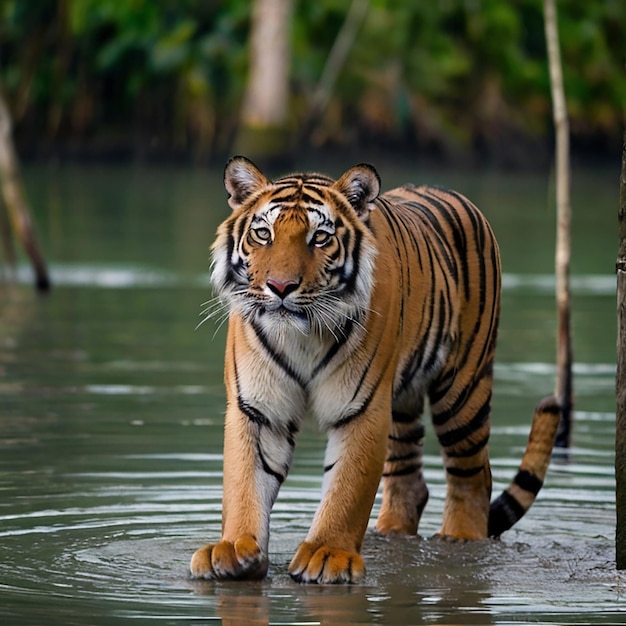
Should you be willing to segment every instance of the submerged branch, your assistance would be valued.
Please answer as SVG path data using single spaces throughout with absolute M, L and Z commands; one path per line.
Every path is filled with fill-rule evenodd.
M 13 146 L 11 117 L 3 96 L 0 93 L 0 176 L 2 180 L 2 194 L 14 235 L 19 239 L 32 264 L 36 278 L 36 286 L 39 291 L 47 291 L 50 287 L 50 282 L 47 267 L 38 244 L 28 206 L 22 188 L 17 157 Z

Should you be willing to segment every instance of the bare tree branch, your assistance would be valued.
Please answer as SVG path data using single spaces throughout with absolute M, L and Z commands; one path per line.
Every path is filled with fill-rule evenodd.
M 570 321 L 570 295 L 569 278 L 570 256 L 570 225 L 571 215 L 570 192 L 569 135 L 569 124 L 564 91 L 558 32 L 558 23 L 555 0 L 544 0 L 544 14 L 545 30 L 548 52 L 554 123 L 556 135 L 556 179 L 557 233 L 555 262 L 557 314 L 558 318 L 556 395 L 561 406 L 561 418 L 555 446 L 565 448 L 570 447 L 573 400 L 572 395 L 572 355 Z
M 38 244 L 28 206 L 21 184 L 17 156 L 14 149 L 12 137 L 12 125 L 9 110 L 2 94 L 0 92 L 0 176 L 2 180 L 2 194 L 12 227 L 14 233 L 24 247 L 34 269 L 36 278 L 36 286 L 39 291 L 49 290 L 50 282 L 46 264 Z
M 312 98 L 309 116 L 310 119 L 314 120 L 323 113 L 327 106 L 339 74 L 345 63 L 356 38 L 358 32 L 367 14 L 369 7 L 369 0 L 352 0 L 349 11 L 331 49 L 321 76 Z

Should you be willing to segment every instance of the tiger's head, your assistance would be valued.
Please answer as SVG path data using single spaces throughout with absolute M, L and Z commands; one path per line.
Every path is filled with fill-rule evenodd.
M 367 223 L 380 191 L 380 179 L 374 168 L 368 165 L 354 166 L 336 181 L 318 174 L 294 174 L 273 181 L 269 180 L 245 157 L 233 157 L 225 168 L 224 181 L 233 213 L 220 225 L 212 251 L 212 283 L 220 300 L 228 305 L 229 311 L 261 326 L 266 332 L 283 334 L 290 328 L 301 333 L 340 336 L 345 327 L 362 319 L 370 304 L 376 244 Z

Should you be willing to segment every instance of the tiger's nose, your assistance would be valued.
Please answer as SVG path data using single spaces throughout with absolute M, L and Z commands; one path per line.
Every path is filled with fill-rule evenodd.
M 292 280 L 283 281 L 276 279 L 268 278 L 266 282 L 267 286 L 272 292 L 278 296 L 283 299 L 296 290 L 299 286 L 299 282 Z

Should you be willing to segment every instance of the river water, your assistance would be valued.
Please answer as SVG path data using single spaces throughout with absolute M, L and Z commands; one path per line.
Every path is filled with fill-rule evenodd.
M 576 420 L 569 459 L 552 462 L 546 484 L 528 515 L 499 541 L 453 544 L 430 539 L 440 524 L 444 493 L 444 475 L 432 431 L 427 434 L 425 474 L 432 494 L 420 527 L 421 537 L 387 541 L 368 531 L 363 552 L 368 570 L 364 584 L 349 586 L 302 586 L 291 581 L 285 570 L 314 513 L 320 492 L 324 441 L 313 425 L 306 425 L 298 440 L 295 463 L 272 514 L 269 577 L 263 582 L 218 583 L 191 581 L 186 570 L 194 549 L 220 535 L 223 400 L 222 369 L 225 330 L 208 322 L 196 329 L 203 302 L 209 299 L 208 251 L 216 226 L 228 214 L 220 171 L 137 167 L 26 167 L 25 181 L 55 285 L 47 297 L 32 293 L 29 267 L 20 265 L 15 287 L 0 284 L 0 624 L 343 624 L 619 623 L 626 620 L 626 575 L 616 571 L 614 562 L 615 294 L 614 264 L 617 250 L 618 171 L 575 171 L 572 186 L 574 218 L 572 274 Z M 548 175 L 479 172 L 427 171 L 383 162 L 379 168 L 385 188 L 407 181 L 450 185 L 472 198 L 490 218 L 502 249 L 505 276 L 491 448 L 496 495 L 511 479 L 523 452 L 535 401 L 553 391 L 555 339 L 553 183 Z M 325 168 L 337 176 L 351 162 Z

